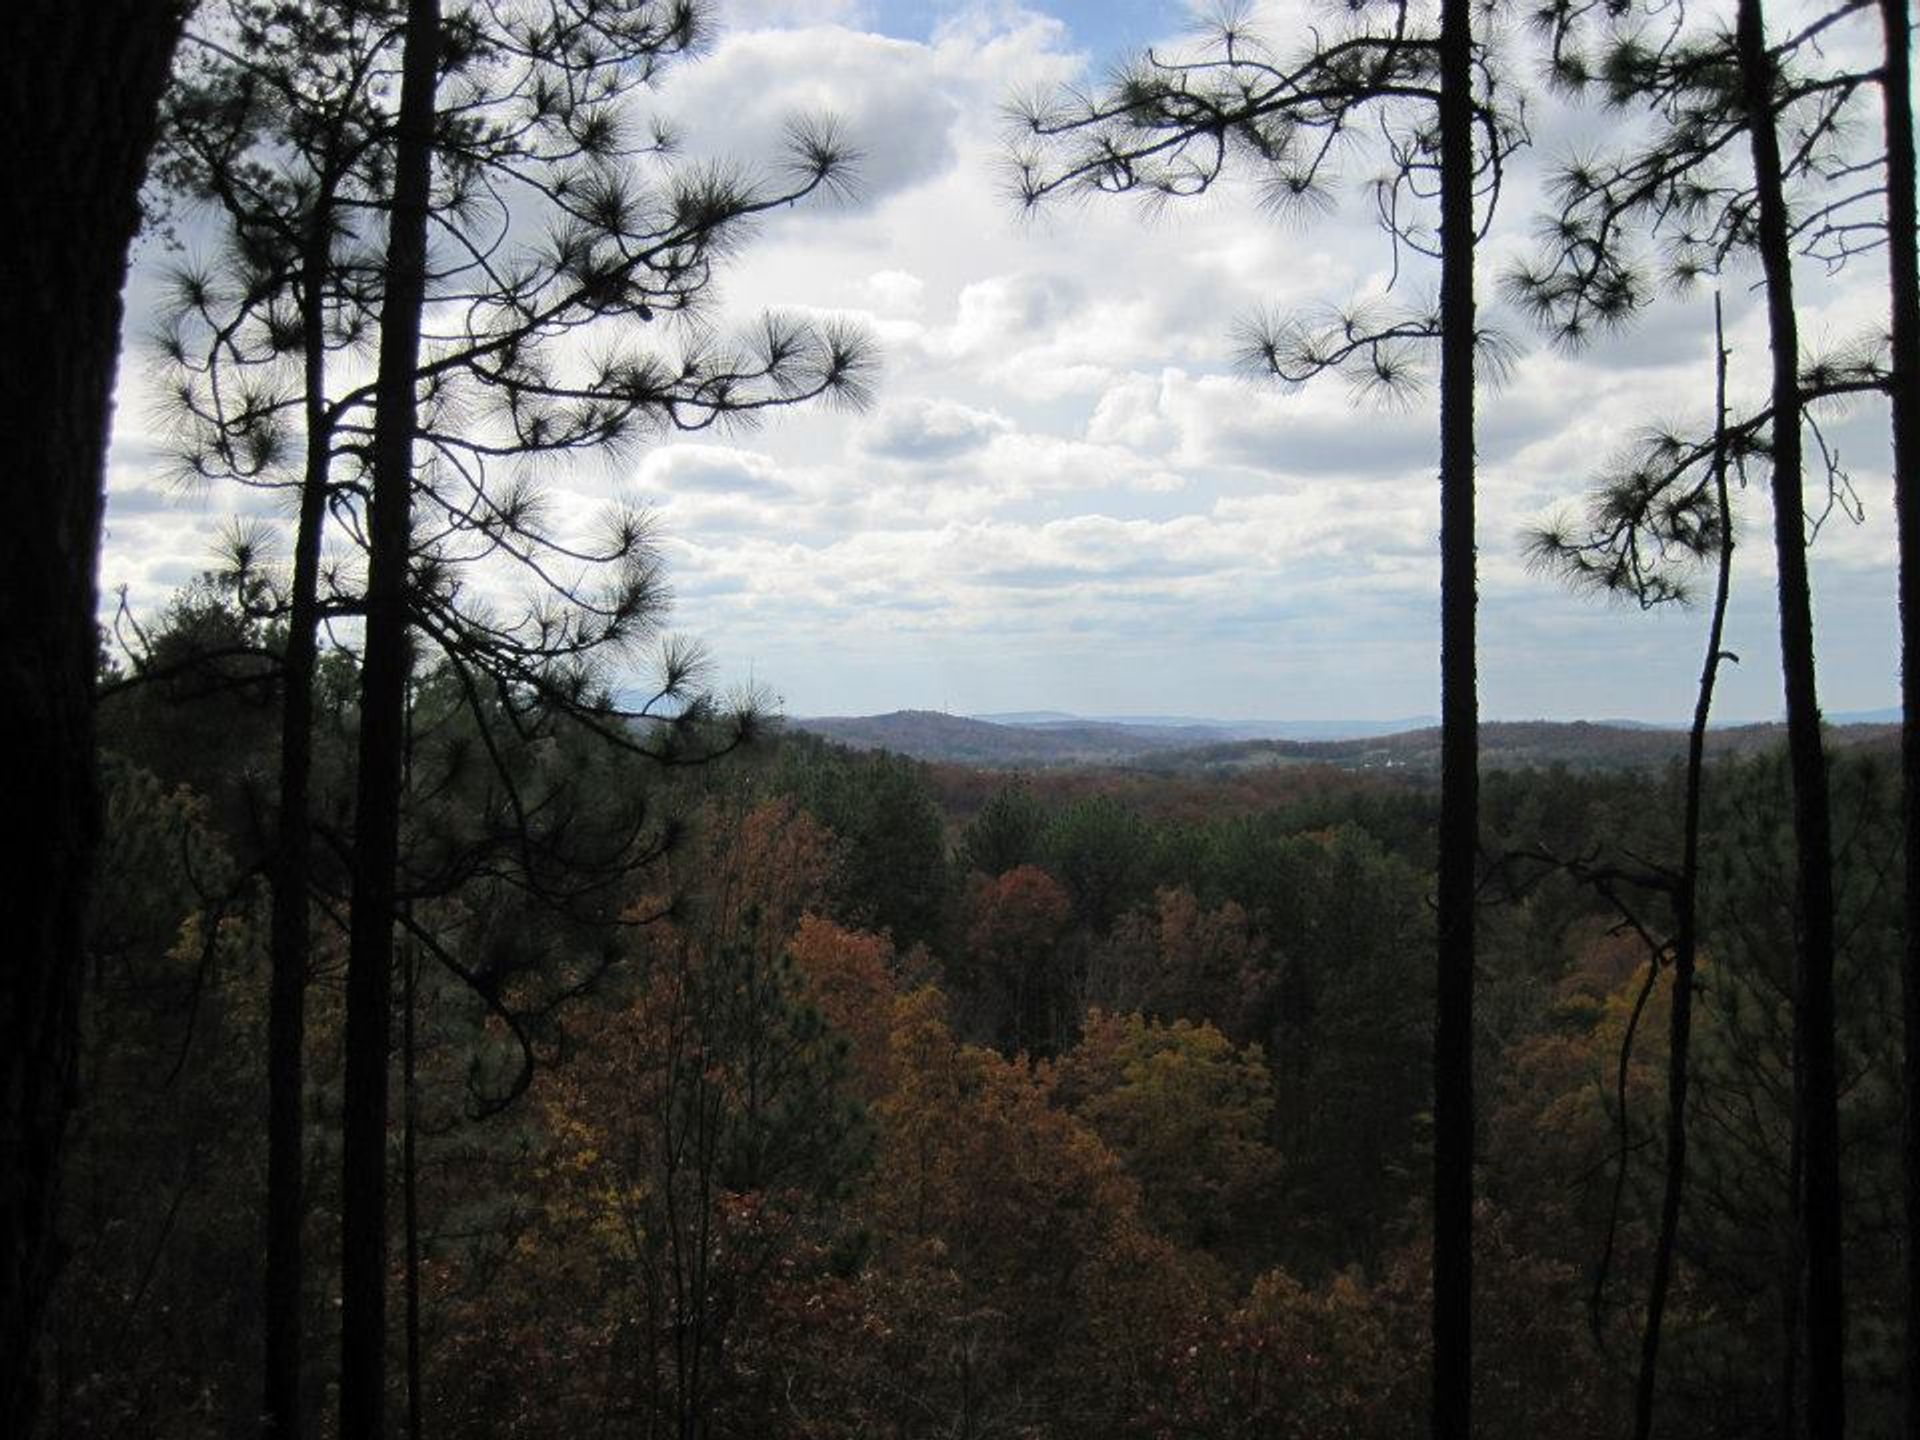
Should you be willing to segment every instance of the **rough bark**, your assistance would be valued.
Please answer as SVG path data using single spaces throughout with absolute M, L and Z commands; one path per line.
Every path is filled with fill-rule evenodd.
M 344 1440 L 376 1440 L 385 1433 L 388 1061 L 407 678 L 409 667 L 408 574 L 421 322 L 424 308 L 440 29 L 439 0 L 409 0 L 376 387 L 365 643 L 360 688 L 360 723 L 348 959 L 343 1122 L 342 1340 L 339 1431 Z
M 1916 157 L 1912 110 L 1910 27 L 1907 0 L 1881 0 L 1886 65 L 1882 84 L 1887 149 L 1893 469 L 1898 528 L 1903 730 L 1902 741 L 1905 859 L 1905 936 L 1902 971 L 1904 1128 L 1903 1153 L 1906 1193 L 1906 1435 L 1920 1438 L 1920 495 L 1915 495 L 1916 470 L 1920 468 L 1920 261 L 1916 255 Z
M 96 576 L 103 471 L 119 337 L 127 248 L 138 222 L 137 196 L 182 15 L 180 5 L 154 0 L 101 0 L 87 7 L 31 0 L 11 11 L 5 60 L 0 60 L 0 132 L 7 136 L 0 189 L 7 197 L 14 259 L 0 325 L 0 418 L 7 439 L 6 522 L 0 533 L 0 632 L 8 637 L 0 669 L 0 717 L 11 766 L 10 812 L 30 841 L 8 868 L 0 981 L 0 1319 L 0 1411 L 16 1434 L 31 1434 L 38 1416 L 38 1340 L 56 1267 L 53 1227 L 58 1171 L 73 1083 L 88 885 L 97 835 L 92 694 L 97 661 Z
M 1438 979 L 1434 1061 L 1433 1434 L 1437 1440 L 1468 1440 L 1472 1413 L 1472 1224 L 1474 1124 L 1472 1058 L 1475 871 L 1477 863 L 1477 737 L 1474 470 L 1474 362 L 1475 338 L 1471 9 L 1468 0 L 1445 0 L 1440 43 L 1441 223 L 1441 460 L 1442 762 L 1438 876 Z
M 1771 107 L 1776 75 L 1766 48 L 1761 0 L 1739 0 L 1736 36 L 1758 201 L 1757 243 L 1766 283 L 1772 365 L 1772 492 L 1783 670 L 1796 853 L 1799 920 L 1794 971 L 1795 1095 L 1804 1137 L 1803 1222 L 1806 1271 L 1807 1430 L 1815 1438 L 1845 1434 L 1844 1335 L 1838 1118 L 1833 979 L 1835 930 L 1829 795 L 1817 695 L 1812 609 L 1807 556 L 1797 334 L 1781 153 Z

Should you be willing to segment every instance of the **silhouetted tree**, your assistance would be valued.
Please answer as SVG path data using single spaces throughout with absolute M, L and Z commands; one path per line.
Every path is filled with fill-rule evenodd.
M 1901 619 L 1902 734 L 1906 899 L 1903 977 L 1906 1215 L 1906 1435 L 1920 1438 L 1920 258 L 1916 254 L 1920 209 L 1916 204 L 1916 151 L 1912 116 L 1911 31 L 1907 0 L 1881 0 L 1884 66 L 1881 81 L 1884 119 L 1891 349 L 1889 371 L 1893 442 L 1893 471 L 1899 539 L 1899 611 Z
M 1477 198 L 1492 206 L 1505 159 L 1524 138 L 1504 105 L 1489 49 L 1474 38 L 1470 0 L 1440 0 L 1437 8 L 1392 0 L 1350 7 L 1347 27 L 1313 35 L 1298 57 L 1280 58 L 1229 13 L 1201 55 L 1170 59 L 1150 52 L 1099 95 L 1072 94 L 1030 106 L 1020 118 L 1037 151 L 1016 161 L 1020 195 L 1030 205 L 1058 191 L 1141 192 L 1158 199 L 1208 190 L 1235 153 L 1260 169 L 1264 193 L 1276 205 L 1293 206 L 1321 195 L 1340 142 L 1362 124 L 1379 124 L 1389 156 L 1388 174 L 1374 188 L 1380 221 L 1395 245 L 1439 259 L 1441 274 L 1438 308 L 1379 315 L 1351 312 L 1323 326 L 1265 322 L 1252 327 L 1247 357 L 1260 372 L 1297 383 L 1331 369 L 1347 369 L 1366 390 L 1405 391 L 1422 342 L 1439 341 L 1442 767 L 1438 862 L 1438 978 L 1434 1063 L 1433 1434 L 1464 1439 L 1471 1430 L 1472 1014 L 1478 787 L 1474 521 L 1474 371 L 1478 342 L 1473 276 Z M 1437 202 L 1438 225 L 1417 215 L 1426 202 Z
M 1832 831 L 1815 675 L 1802 433 L 1811 396 L 1883 383 L 1872 363 L 1814 367 L 1804 378 L 1793 295 L 1792 257 L 1796 243 L 1842 260 L 1853 249 L 1846 212 L 1855 197 L 1822 184 L 1853 173 L 1842 143 L 1846 107 L 1868 78 L 1858 72 L 1802 69 L 1839 9 L 1769 45 L 1759 0 L 1740 0 L 1734 29 L 1689 25 L 1683 9 L 1646 21 L 1614 6 L 1603 60 L 1593 66 L 1576 43 L 1594 5 L 1560 3 L 1544 13 L 1560 78 L 1578 85 L 1599 77 L 1611 104 L 1651 111 L 1657 122 L 1650 140 L 1619 158 L 1577 163 L 1562 172 L 1547 265 L 1516 276 L 1512 287 L 1566 339 L 1582 339 L 1595 323 L 1621 323 L 1648 299 L 1645 265 L 1633 231 L 1651 231 L 1667 248 L 1669 268 L 1681 279 L 1716 269 L 1737 249 L 1756 252 L 1764 275 L 1772 362 L 1768 410 L 1747 432 L 1766 430 L 1772 489 L 1783 673 L 1795 803 L 1799 909 L 1795 996 L 1797 1127 L 1804 1149 L 1802 1204 L 1807 1290 L 1804 1325 L 1809 1363 L 1808 1423 L 1814 1435 L 1844 1434 L 1844 1315 L 1840 1245 L 1838 1082 L 1834 1056 Z M 1695 487 L 1692 502 L 1660 499 L 1685 525 L 1704 492 Z M 1749 165 L 1728 169 L 1722 156 L 1746 149 Z M 1790 213 L 1788 187 L 1806 192 Z
M 85 7 L 31 0 L 10 15 L 8 56 L 0 65 L 0 114 L 8 139 L 0 172 L 13 216 L 14 286 L 0 338 L 0 386 L 9 440 L 8 521 L 0 551 L 0 622 L 9 638 L 0 676 L 0 708 L 18 775 L 13 804 L 29 842 L 7 878 L 5 920 L 10 955 L 0 976 L 0 1334 L 0 1412 L 24 1435 L 38 1421 L 38 1340 L 55 1262 L 50 1229 L 71 1086 L 82 973 L 82 930 L 98 826 L 92 715 L 97 654 L 95 573 L 108 418 L 118 350 L 126 253 L 140 216 L 136 198 L 154 133 L 156 109 L 186 6 L 169 0 L 116 0 Z
M 619 517 L 605 545 L 587 550 L 556 537 L 525 478 L 511 473 L 521 457 L 625 443 L 647 428 L 699 428 L 770 405 L 857 390 L 858 340 L 835 330 L 771 319 L 743 350 L 696 342 L 672 365 L 631 349 L 608 349 L 582 366 L 556 356 L 555 342 L 593 324 L 676 316 L 699 301 L 725 233 L 746 217 L 835 185 L 846 154 L 826 127 L 796 129 L 789 183 L 762 184 L 715 171 L 683 174 L 658 192 L 637 184 L 633 165 L 665 140 L 632 141 L 620 101 L 701 34 L 701 11 L 688 3 L 530 5 L 447 16 L 426 129 L 434 271 L 425 303 L 456 319 L 414 355 L 405 387 L 421 407 L 403 428 L 433 458 L 400 489 L 379 486 L 382 410 L 400 402 L 399 381 L 331 383 L 330 359 L 389 334 L 396 267 L 364 231 L 366 218 L 395 213 L 403 128 L 391 98 L 405 59 L 393 4 L 340 2 L 301 10 L 230 4 L 196 41 L 201 61 L 175 110 L 169 179 L 220 208 L 230 239 L 223 273 L 183 275 L 167 352 L 178 377 L 188 466 L 197 473 L 292 489 L 300 496 L 291 580 L 280 600 L 290 633 L 275 871 L 278 923 L 270 1192 L 268 1411 L 285 1417 L 297 1396 L 299 1035 L 311 845 L 305 791 L 310 677 L 320 625 L 342 615 L 366 615 L 367 682 L 390 701 L 376 577 L 404 592 L 408 623 L 444 653 L 492 721 L 519 728 L 525 706 L 567 711 L 612 742 L 682 760 L 712 712 L 693 695 L 696 654 L 671 648 L 642 733 L 595 689 L 593 657 L 653 631 L 664 600 L 656 557 L 639 520 Z M 512 564 L 549 588 L 518 621 L 477 602 L 470 574 Z M 347 569 L 324 564 L 322 530 L 330 516 L 356 545 L 401 547 L 369 567 L 364 595 Z M 616 577 L 597 596 L 558 578 L 596 563 Z M 548 233 L 510 245 L 506 234 L 533 235 L 530 210 L 541 209 Z M 402 500 L 414 519 L 392 531 Z M 483 690 L 515 701 L 488 707 Z
M 422 322 L 427 298 L 428 222 L 432 196 L 436 99 L 443 41 L 439 0 L 408 0 L 384 275 L 367 525 L 368 555 L 352 863 L 352 895 L 347 968 L 342 1143 L 342 1236 L 340 1434 L 376 1440 L 385 1433 L 388 1067 L 407 679 L 411 669 L 408 592 Z
M 1634 1425 L 1638 1440 L 1651 1436 L 1663 1321 L 1674 1274 L 1687 1165 L 1687 1103 L 1699 936 L 1700 847 L 1707 729 L 1721 663 L 1733 656 L 1723 648 L 1734 545 L 1728 470 L 1737 460 L 1728 452 L 1727 361 L 1720 303 L 1715 296 L 1715 421 L 1710 444 L 1690 447 L 1668 436 L 1655 437 L 1638 463 L 1605 480 L 1591 503 L 1588 527 L 1582 535 L 1543 529 L 1532 538 L 1533 557 L 1577 585 L 1630 596 L 1646 607 L 1686 597 L 1684 582 L 1674 571 L 1707 557 L 1716 566 L 1705 650 L 1688 737 L 1682 796 L 1682 849 L 1678 868 L 1660 877 L 1672 900 L 1672 933 L 1651 949 L 1646 982 L 1649 992 L 1661 965 L 1670 965 L 1666 1139 L 1659 1231 L 1648 1292 L 1635 1390 Z M 1614 1226 L 1624 1185 L 1627 1150 L 1622 1146 L 1615 1190 Z M 1624 1100 L 1616 1117 L 1623 1134 L 1628 1134 Z M 1594 1286 L 1597 1297 L 1605 1285 L 1604 1273 Z
M 1800 929 L 1794 993 L 1795 1077 L 1804 1147 L 1803 1220 L 1806 1238 L 1809 1433 L 1815 1437 L 1845 1435 L 1845 1313 L 1843 1295 L 1838 1097 L 1833 986 L 1835 927 L 1830 806 L 1816 683 L 1811 593 L 1807 568 L 1798 325 L 1793 299 L 1792 261 L 1781 149 L 1773 108 L 1779 80 L 1775 57 L 1767 47 L 1760 0 L 1739 0 L 1736 36 L 1741 97 L 1746 112 L 1756 195 L 1756 244 L 1766 282 L 1772 373 L 1771 471 L 1782 656 L 1793 789 Z
M 277 792 L 270 862 L 271 892 L 263 1413 L 270 1436 L 301 1434 L 304 1035 L 309 958 L 315 677 L 322 619 L 322 559 L 339 417 L 328 401 L 333 352 L 358 342 L 364 322 L 360 289 L 344 298 L 330 281 L 352 263 L 374 268 L 349 216 L 373 196 L 356 193 L 357 158 L 378 147 L 389 118 L 363 94 L 385 19 L 374 6 L 260 7 L 237 4 L 204 11 L 200 22 L 221 39 L 194 34 L 167 108 L 158 171 L 173 193 L 216 206 L 230 249 L 231 297 L 211 275 L 182 273 L 165 343 L 187 407 L 182 426 L 188 467 L 202 477 L 272 483 L 291 465 L 296 499 L 291 572 L 276 606 L 286 622 L 281 667 Z M 260 412 L 281 397 L 249 374 L 296 368 L 301 437 L 297 463 Z M 265 144 L 286 147 L 280 174 L 251 160 Z M 203 404 L 186 377 L 228 374 L 237 384 L 207 387 Z M 255 556 L 231 557 L 248 570 Z

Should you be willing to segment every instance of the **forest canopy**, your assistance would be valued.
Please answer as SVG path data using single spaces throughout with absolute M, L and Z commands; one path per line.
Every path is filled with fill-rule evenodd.
M 1920 312 L 1907 5 L 1407 1 L 1230 7 L 1152 39 L 1079 17 L 1124 57 L 1102 71 L 1063 50 L 1060 15 L 959 16 L 912 40 L 838 23 L 740 25 L 701 0 L 184 0 L 125 15 L 111 38 L 37 5 L 12 120 L 47 163 L 21 175 L 34 303 L 6 342 L 33 473 L 7 605 L 32 650 L 5 670 L 40 848 L 11 899 L 22 944 L 3 991 L 5 1408 L 29 1435 L 1192 1437 L 1920 1434 L 1920 501 Z M 815 696 L 959 668 L 972 695 L 1013 695 L 1040 676 L 1156 712 L 1105 724 L 1058 712 L 789 722 L 774 690 L 717 659 L 759 642 Z M 939 288 L 883 260 L 900 216 L 961 236 L 976 203 L 1050 238 L 1031 272 L 982 228 L 976 278 Z M 1327 709 L 1371 665 L 1373 720 L 1326 741 L 1158 712 L 1267 686 L 1266 714 Z M 1631 657 L 1555 701 L 1692 721 L 1663 728 L 1497 722 L 1601 653 Z M 1875 673 L 1823 606 L 1881 581 L 1900 660 Z M 183 567 L 149 498 L 172 485 L 233 519 Z M 1899 685 L 1898 724 L 1831 729 L 1831 696 Z M 1437 723 L 1382 723 L 1384 700 L 1438 677 Z M 106 448 L 116 370 L 147 413 Z M 993 94 L 990 145 L 958 97 Z M 1779 727 L 1727 728 L 1763 694 Z M 99 601 L 94 563 L 138 575 Z

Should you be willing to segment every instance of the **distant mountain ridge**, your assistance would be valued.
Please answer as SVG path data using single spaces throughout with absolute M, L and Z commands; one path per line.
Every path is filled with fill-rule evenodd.
M 1439 724 L 1437 716 L 1423 715 L 1382 720 L 1342 719 L 1277 721 L 1260 719 L 1230 720 L 1207 717 L 1175 716 L 1084 716 L 1059 711 L 1034 711 L 980 714 L 969 718 L 998 725 L 1026 728 L 1047 728 L 1097 726 L 1134 730 L 1208 732 L 1224 740 L 1284 739 L 1307 740 L 1340 740 L 1401 733 Z
M 1440 731 L 1432 722 L 1205 722 L 1175 716 L 1093 720 L 1054 712 L 1024 712 L 992 718 L 908 710 L 873 716 L 788 718 L 786 725 L 856 749 L 883 749 L 916 759 L 989 768 L 1126 766 L 1159 773 L 1214 773 L 1288 765 L 1325 764 L 1345 769 L 1437 773 Z M 1640 768 L 1663 765 L 1684 753 L 1684 730 L 1631 722 L 1484 722 L 1481 727 L 1481 762 L 1486 769 L 1511 769 L 1560 765 L 1576 769 Z M 1710 754 L 1750 754 L 1783 743 L 1785 729 L 1779 724 L 1720 726 L 1711 733 Z M 1896 742 L 1896 725 L 1842 723 L 1829 727 L 1830 743 L 1842 747 Z M 1268 730 L 1303 727 L 1305 737 L 1236 734 L 1235 730 L 1257 726 Z
M 978 765 L 1050 765 L 1119 763 L 1152 753 L 1230 743 L 1235 738 L 1225 732 L 1199 727 L 1129 725 L 1086 721 L 1049 721 L 1038 724 L 1007 724 L 938 712 L 906 710 L 876 716 L 788 718 L 787 725 L 857 749 L 884 749 L 919 759 Z
M 1564 767 L 1575 770 L 1647 769 L 1682 759 L 1687 739 L 1684 729 L 1586 722 L 1524 722 L 1484 722 L 1480 727 L 1480 764 L 1486 770 Z M 1349 770 L 1397 770 L 1415 774 L 1439 774 L 1440 730 L 1436 727 L 1389 736 L 1333 742 L 1254 741 L 1207 747 L 1171 755 L 1142 757 L 1134 763 L 1144 768 L 1182 773 L 1217 773 L 1286 764 L 1329 764 Z M 1785 745 L 1785 725 L 1770 723 L 1713 728 L 1708 734 L 1708 758 L 1755 754 Z M 1899 727 L 1883 725 L 1829 725 L 1828 745 L 1838 748 L 1898 744 Z

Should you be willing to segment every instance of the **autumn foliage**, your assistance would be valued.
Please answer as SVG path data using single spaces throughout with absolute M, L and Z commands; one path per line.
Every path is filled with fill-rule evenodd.
M 418 1403 L 434 1434 L 561 1438 L 593 1434 L 787 1440 L 970 1436 L 980 1440 L 1385 1440 L 1417 1431 L 1428 1385 L 1426 926 L 1425 794 L 1301 784 L 1289 808 L 1177 820 L 1106 794 L 1020 785 L 932 830 L 913 772 L 888 761 L 888 804 L 856 804 L 866 761 L 804 743 L 662 792 L 675 842 L 594 928 L 542 926 L 486 878 L 419 906 L 417 920 L 492 996 L 418 950 L 408 1117 L 415 1144 Z M 248 1264 L 261 1146 L 255 1123 L 264 1001 L 260 890 L 247 876 L 244 791 L 202 797 L 173 779 L 149 729 L 109 769 L 108 870 L 95 911 L 96 983 L 65 1223 L 73 1246 L 50 1371 L 63 1434 L 238 1434 L 250 1405 L 245 1367 L 209 1358 L 257 1345 L 257 1316 L 220 1289 Z M 1618 1433 L 1654 1226 L 1667 975 L 1600 899 L 1554 873 L 1488 893 L 1485 1022 L 1476 1385 L 1486 1437 Z M 1773 770 L 1730 769 L 1707 905 L 1696 1044 L 1698 1138 L 1661 1403 L 1707 1436 L 1753 1433 L 1771 1411 L 1792 1174 L 1782 793 Z M 1866 869 L 1849 889 L 1849 1131 L 1860 1193 L 1890 1193 L 1898 1107 L 1888 1076 L 1888 896 Z M 1489 811 L 1504 835 L 1650 848 L 1644 780 L 1492 782 Z M 328 1180 L 339 1048 L 339 934 L 317 910 L 308 1065 L 315 1079 L 311 1240 L 323 1264 L 337 1198 Z M 1848 1245 L 1878 1265 L 1852 1288 L 1862 1317 L 1891 1314 L 1894 1235 L 1862 1211 Z M 1892 810 L 1881 778 L 1847 772 L 1855 854 L 1889 854 Z M 524 1096 L 496 1108 L 525 1039 L 533 1068 Z M 392 1305 L 401 1314 L 409 1263 L 395 1243 Z M 324 1347 L 312 1359 L 319 1414 L 333 1363 Z M 310 1289 L 315 1335 L 334 1297 Z

